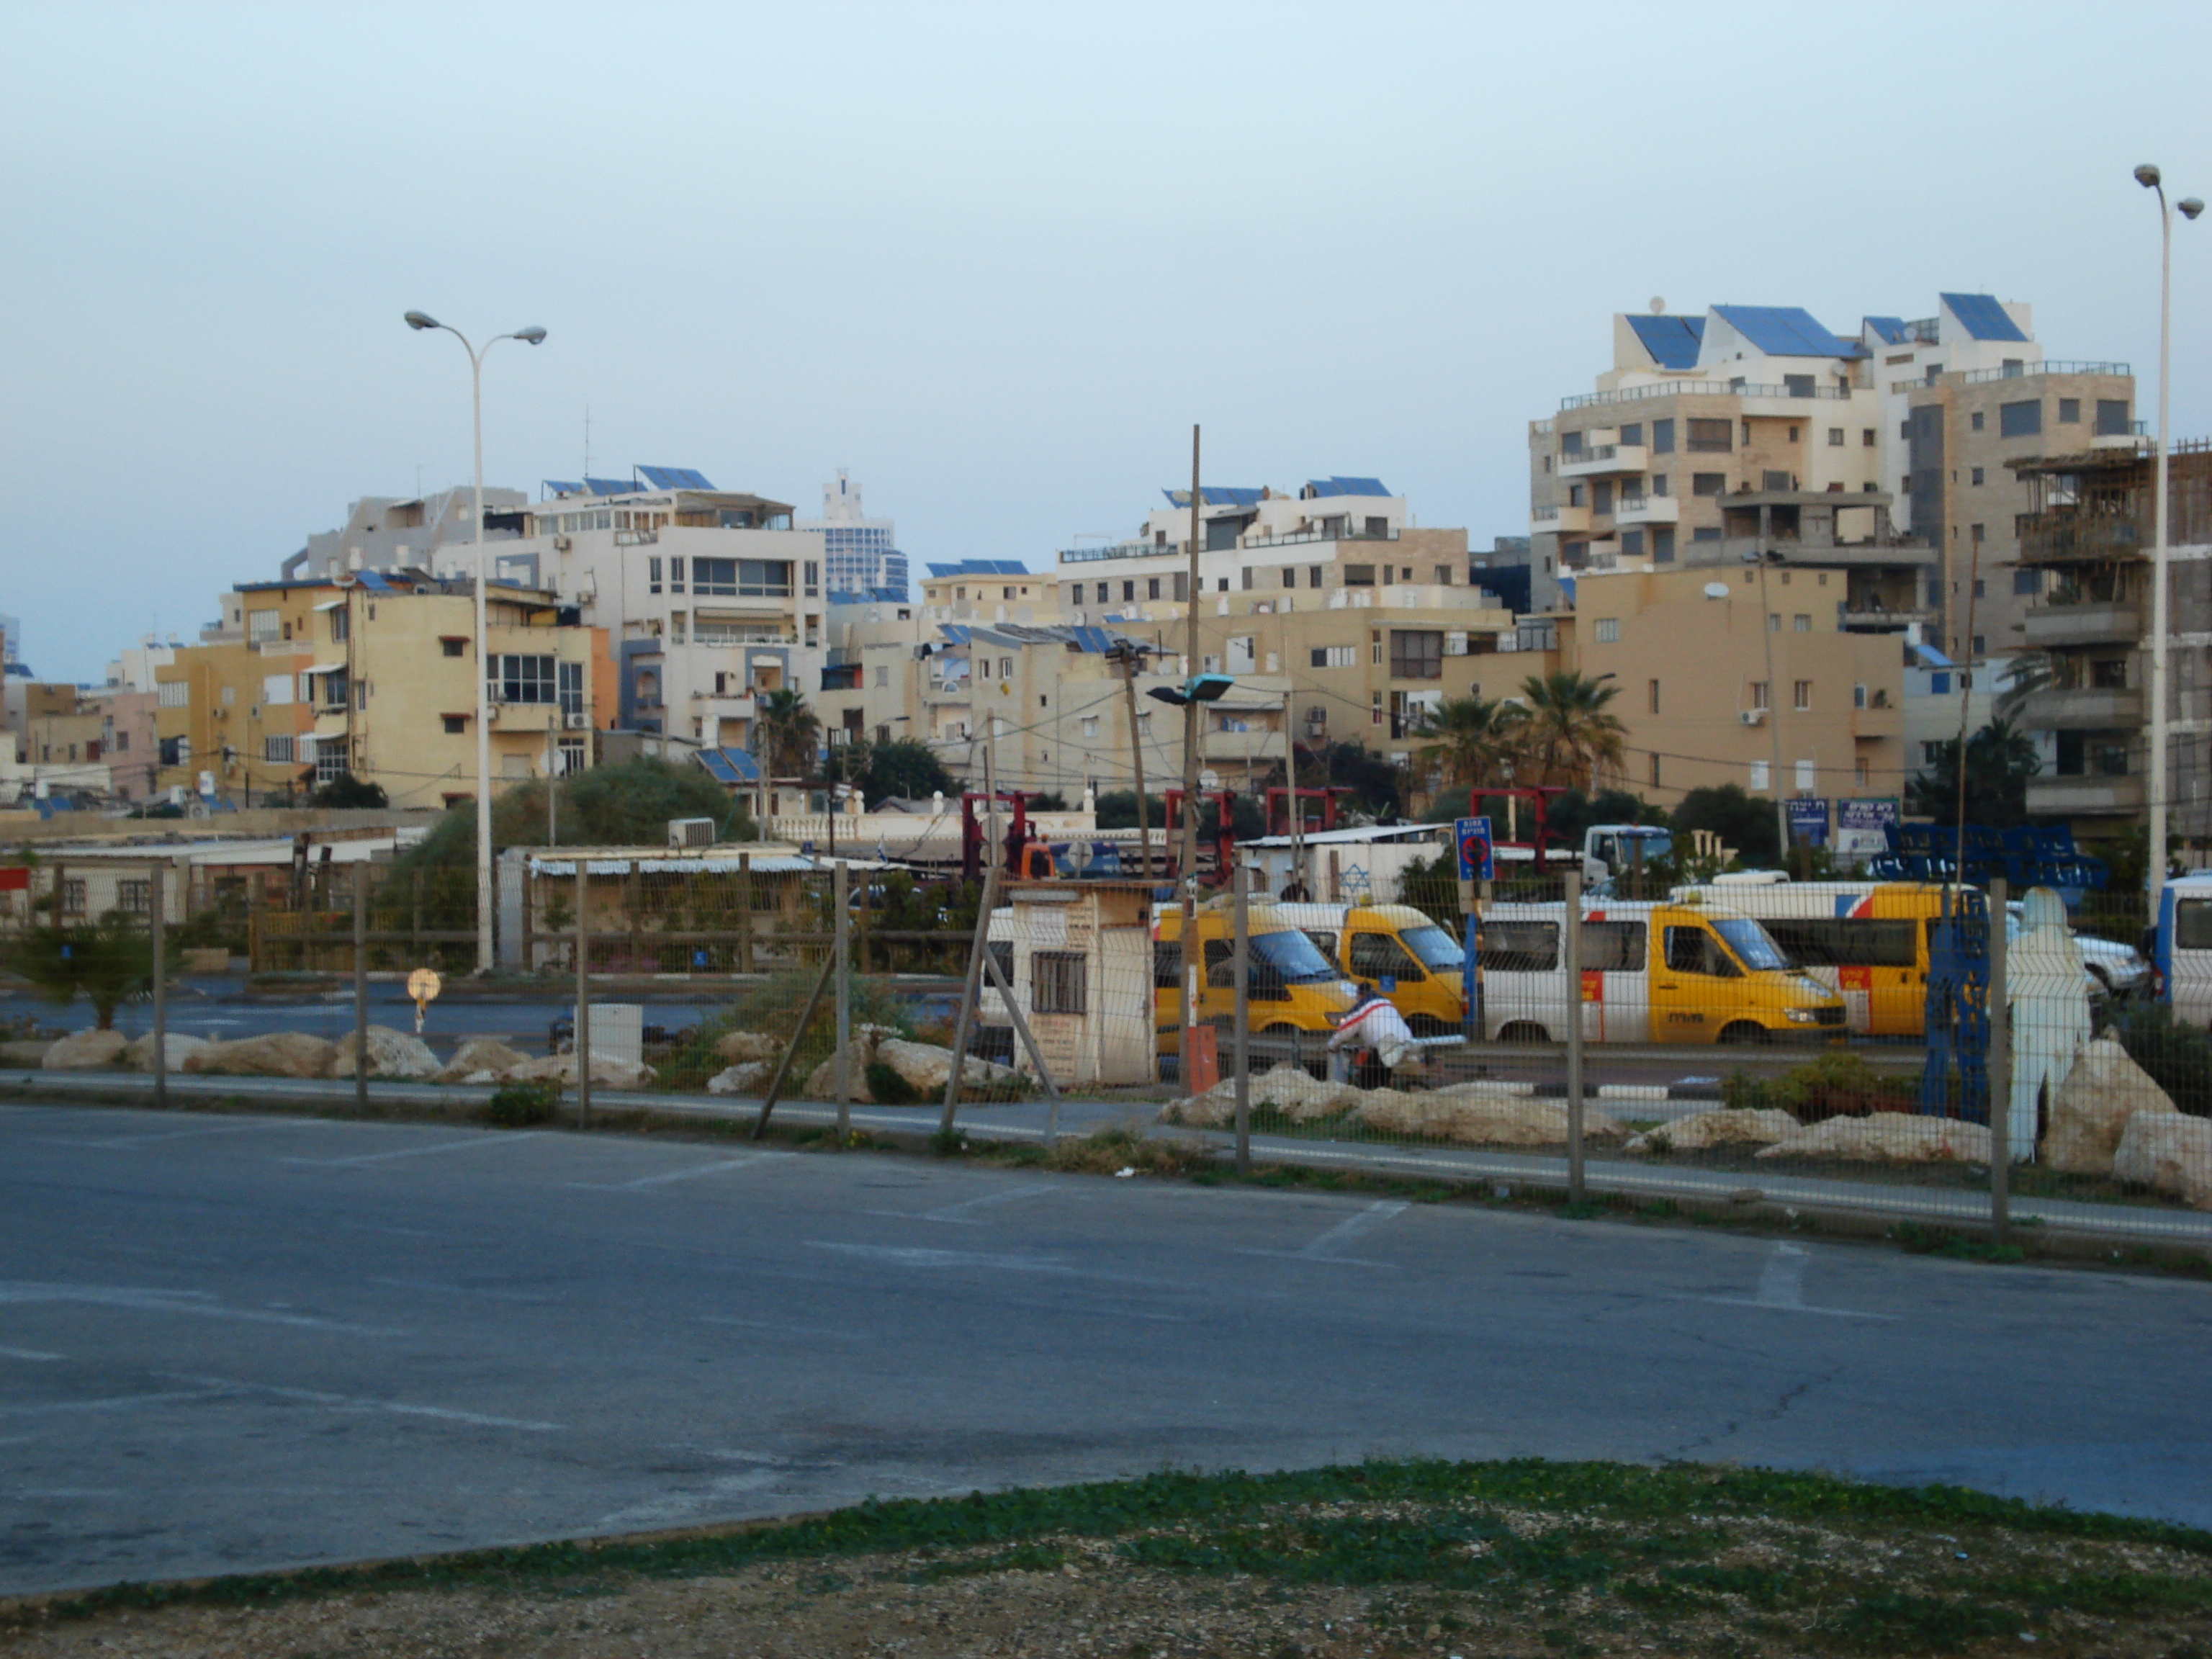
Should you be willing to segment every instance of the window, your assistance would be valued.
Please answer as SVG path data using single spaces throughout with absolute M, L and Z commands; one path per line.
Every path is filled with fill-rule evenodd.
M 1970 419 L 1971 429 L 1978 432 L 1984 429 L 1984 413 L 1978 410 L 1972 413 Z
M 1814 763 L 1811 760 L 1801 759 L 1795 763 L 1796 791 L 1801 797 L 1812 794 L 1816 787 L 1816 770 Z
M 1985 531 L 1984 525 L 1976 523 L 1969 526 L 1969 538 L 1972 546 L 1978 549 L 1984 544 Z M 1981 592 L 1978 581 L 1976 588 L 1977 597 Z
M 1769 708 L 1769 683 L 1763 681 L 1750 682 L 1750 702 L 1753 708 L 1763 711 Z
M 2063 398 L 2058 400 L 2057 420 L 2060 424 L 2075 424 L 2081 422 L 2081 402 L 2080 398 Z
M 1161 597 L 1161 589 L 1159 578 L 1148 578 L 1147 589 L 1147 599 L 1156 600 Z
M 1652 434 L 1651 450 L 1657 453 L 1672 453 L 1675 447 L 1674 422 L 1672 418 L 1656 420 L 1652 422 Z
M 322 684 L 320 708 L 342 709 L 346 706 L 349 696 L 348 678 L 343 670 L 309 676 L 310 679 L 319 679 Z
M 1557 923 L 1540 921 L 1485 921 L 1477 933 L 1477 968 L 1485 972 L 1527 973 L 1555 971 L 1559 965 L 1559 927 Z
M 1642 424 L 1638 423 L 1625 423 L 1620 428 L 1618 441 L 1620 446 L 1641 446 L 1644 441 L 1644 431 Z
M 1297 584 L 1297 573 L 1295 567 L 1284 567 L 1279 571 L 1280 585 L 1284 589 L 1294 589 Z
M 2094 689 L 2125 689 L 2127 684 L 2125 659 L 2114 658 L 2093 661 L 2090 665 L 2089 685 Z
M 1109 584 L 1103 580 L 1096 584 L 1096 599 L 1097 604 L 1103 605 L 1109 602 Z
M 1320 589 L 1323 585 L 1323 566 L 1316 565 L 1309 567 L 1309 587 L 1312 589 Z
M 1673 526 L 1654 526 L 1651 532 L 1651 555 L 1655 562 L 1663 563 L 1673 562 L 1675 550 L 1675 532 Z
M 246 618 L 246 635 L 249 645 L 258 645 L 276 641 L 280 635 L 280 615 L 275 609 L 248 611 Z
M 460 714 L 446 714 L 441 715 L 442 730 L 446 735 L 461 735 L 465 733 L 467 716 Z
M 349 637 L 349 609 L 341 605 L 328 612 L 329 636 L 333 642 L 343 642 Z
M 1136 597 L 1135 591 L 1135 584 L 1133 580 L 1125 580 L 1122 584 L 1122 599 L 1125 603 L 1134 601 Z
M 1442 676 L 1443 633 L 1437 630 L 1394 630 L 1390 632 L 1390 672 L 1393 678 L 1441 679 Z
M 1692 528 L 1692 538 L 1693 543 L 1710 543 L 1720 541 L 1723 538 L 1721 529 L 1717 526 L 1700 526 Z
M 1815 378 L 1810 374 L 1785 374 L 1784 379 L 1785 395 L 1794 398 L 1809 398 L 1814 395 Z
M 1972 486 L 1980 487 L 1984 484 L 1984 468 L 1977 465 L 1970 470 L 1970 482 Z
M 1973 596 L 1977 600 L 1986 597 L 1984 579 L 1976 579 L 1973 583 Z M 1976 530 L 1979 530 L 1980 526 L 1975 526 Z
M 1621 553 L 1624 557 L 1640 557 L 1644 552 L 1644 532 L 1640 529 L 1631 529 L 1621 532 Z
M 805 597 L 819 597 L 819 562 L 808 561 L 804 562 L 803 574 Z
M 182 679 L 160 683 L 158 686 L 158 706 L 164 708 L 182 708 L 190 707 L 189 684 Z M 289 679 L 289 675 L 279 678 Z
M 1031 953 L 1031 1011 L 1036 1013 L 1084 1014 L 1087 1012 L 1086 957 L 1079 951 L 1036 951 Z
M 487 678 L 488 693 L 493 701 L 517 703 L 550 704 L 556 701 L 556 659 L 552 655 L 494 654 L 489 659 Z
M 1663 932 L 1666 967 L 1668 971 L 1723 978 L 1741 976 L 1741 971 L 1713 934 L 1700 927 L 1667 927 Z
M 1312 648 L 1310 653 L 1310 665 L 1315 668 L 1334 668 L 1352 666 L 1355 663 L 1355 647 L 1349 644 Z
M 1438 565 L 1434 567 L 1434 580 L 1437 586 L 1450 586 L 1453 581 L 1453 568 L 1448 565 Z
M 318 784 L 335 782 L 347 775 L 349 770 L 345 738 L 336 737 L 317 741 L 314 756 L 315 775 Z
M 1344 585 L 1347 586 L 1372 586 L 1376 585 L 1376 568 L 1371 564 L 1347 564 L 1344 568 Z
M 1854 763 L 1854 784 L 1856 787 L 1865 788 L 1870 784 L 1870 763 L 1865 757 L 1857 757 Z
M 1811 629 L 1811 619 L 1808 614 L 1799 613 L 1793 615 L 1792 622 L 1793 630 L 1799 633 L 1808 633 Z
M 1656 716 L 1661 713 L 1661 682 L 1655 678 L 1648 681 L 1648 714 Z
M 1845 441 L 1845 432 L 1844 428 L 1830 428 L 1827 433 L 1827 441 L 1830 447 L 1844 447 Z
M 1217 592 L 1226 592 L 1230 591 L 1230 584 L 1226 576 L 1217 580 Z M 1245 579 L 1243 586 L 1250 587 L 1250 571 L 1249 568 L 1243 572 Z
M 2042 406 L 2039 400 L 2025 400 L 2000 406 L 2000 436 L 2006 438 L 2034 435 L 2042 431 Z
M 1094 716 L 1082 718 L 1079 724 L 1081 736 L 1086 738 L 1097 738 L 1100 734 L 1100 723 L 1098 718 Z
M 1799 712 L 1808 712 L 1812 705 L 1812 681 L 1801 679 L 1794 682 L 1794 708 Z
M 1754 760 L 1748 763 L 1748 788 L 1753 791 L 1765 791 L 1770 787 L 1770 771 L 1769 762 L 1763 760 Z
M 563 661 L 557 665 L 557 697 L 559 708 L 565 714 L 580 714 L 584 712 L 583 680 L 585 666 L 582 663 Z
M 1580 507 L 1586 504 L 1583 486 L 1578 483 L 1569 485 L 1567 506 L 1571 507 Z
M 1862 440 L 1863 447 L 1875 447 L 1877 444 L 1876 428 L 1863 428 Z
M 87 908 L 87 884 L 83 878 L 62 878 L 60 899 L 62 911 L 65 915 L 84 915 Z
M 670 580 L 668 588 L 672 593 L 681 593 L 684 592 L 685 574 L 685 559 L 678 557 L 669 559 Z
M 279 764 L 291 764 L 295 757 L 295 738 L 289 735 L 271 735 L 264 736 L 264 759 L 265 763 Z
M 1718 453 L 1729 451 L 1732 447 L 1732 423 L 1729 420 L 1691 418 L 1687 422 L 1687 449 L 1692 453 Z
M 1668 475 L 1665 473 L 1655 473 L 1650 476 L 1649 482 L 1649 493 L 1655 497 L 1665 498 L 1668 495 L 1670 488 Z
M 1583 435 L 1582 432 L 1576 430 L 1561 433 L 1559 440 L 1559 453 L 1564 456 L 1579 456 L 1583 451 Z
M 1692 481 L 1693 495 L 1703 497 L 1717 497 L 1725 493 L 1726 479 L 1724 473 L 1693 473 Z
M 1661 756 L 1655 751 L 1649 756 L 1649 773 L 1648 782 L 1650 786 L 1655 788 L 1661 787 Z
M 1857 709 L 1865 709 L 1868 706 L 1868 687 L 1863 684 L 1855 684 L 1853 690 L 1853 708 Z
M 2097 403 L 2094 431 L 2097 435 L 2127 435 L 2131 428 L 2128 401 L 2099 399 Z
M 1620 636 L 1618 618 L 1596 618 L 1594 623 L 1594 640 L 1601 644 L 1617 642 Z
M 2013 591 L 2015 595 L 2033 597 L 2039 595 L 2041 586 L 2039 571 L 2033 568 L 2015 569 L 2013 577 Z

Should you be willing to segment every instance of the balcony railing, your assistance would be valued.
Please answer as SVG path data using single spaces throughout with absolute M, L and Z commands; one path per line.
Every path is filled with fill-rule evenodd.
M 2047 359 L 2038 362 L 2012 364 L 1993 368 L 1960 372 L 1946 377 L 1964 385 L 2058 374 L 2091 374 L 2132 376 L 2131 366 L 2124 362 Z
M 2025 514 L 2016 522 L 2021 562 L 2090 562 L 2141 556 L 2151 538 L 2141 520 L 2124 514 L 2069 514 L 2047 515 Z
M 1288 532 L 1272 536 L 1246 536 L 1239 539 L 1239 548 L 1249 549 L 1336 541 L 1395 541 L 1401 539 L 1401 532 L 1395 528 L 1379 532 L 1348 528 L 1340 531 L 1313 531 Z
M 1147 541 L 1130 541 L 1098 547 L 1063 550 L 1057 554 L 1058 562 L 1063 564 L 1088 562 L 1164 556 L 1182 551 L 1182 543 L 1161 546 Z
M 1562 398 L 1561 411 L 1666 397 L 1703 394 L 1746 398 L 1848 400 L 1854 388 L 1818 385 L 1796 390 L 1785 386 L 1729 382 L 1709 380 L 1682 380 L 1620 388 Z

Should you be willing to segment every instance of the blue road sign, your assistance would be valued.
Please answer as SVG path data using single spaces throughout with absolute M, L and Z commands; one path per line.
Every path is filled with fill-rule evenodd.
M 1459 817 L 1455 822 L 1455 838 L 1458 851 L 1459 879 L 1464 880 L 1489 880 L 1493 878 L 1493 860 L 1491 822 L 1487 817 Z

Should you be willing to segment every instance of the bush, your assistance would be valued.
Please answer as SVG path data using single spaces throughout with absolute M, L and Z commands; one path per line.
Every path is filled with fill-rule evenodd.
M 787 1046 L 821 968 L 817 963 L 785 969 L 738 992 L 728 1013 L 702 1021 L 673 1052 L 656 1062 L 660 1088 L 694 1091 L 730 1063 L 715 1051 L 715 1042 L 732 1030 L 769 1034 Z M 850 981 L 851 1023 L 855 1033 L 864 1024 L 891 1028 L 900 1037 L 912 1039 L 915 1029 L 908 1006 L 895 994 L 889 978 L 854 975 Z M 835 1036 L 835 987 L 825 988 L 805 1037 L 793 1059 L 790 1076 L 796 1085 L 831 1054 Z
M 1722 1106 L 1732 1109 L 1782 1109 L 1807 1124 L 1838 1115 L 1865 1115 L 1875 1112 L 1910 1109 L 1917 1091 L 1911 1080 L 1883 1075 L 1856 1053 L 1831 1049 L 1776 1077 L 1761 1079 L 1738 1070 L 1723 1081 Z
M 529 1127 L 552 1120 L 558 1101 L 558 1086 L 550 1082 L 512 1082 L 501 1085 L 491 1097 L 484 1113 L 489 1121 L 498 1127 Z
M 2127 1004 L 2111 1029 L 2132 1059 L 2168 1094 L 2178 1109 L 2194 1116 L 2212 1116 L 2212 1032 L 2174 1018 L 2171 1005 L 2160 1002 L 2140 1002 Z

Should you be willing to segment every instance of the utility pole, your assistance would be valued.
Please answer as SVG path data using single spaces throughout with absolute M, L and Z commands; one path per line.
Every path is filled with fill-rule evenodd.
M 1201 957 L 1195 942 L 1196 870 L 1200 710 L 1197 700 L 1188 694 L 1201 665 L 1198 612 L 1200 593 L 1200 555 L 1201 529 L 1200 471 L 1200 428 L 1194 423 L 1192 471 L 1189 500 L 1188 605 L 1184 716 L 1183 813 L 1180 876 L 1182 999 L 1182 1028 L 1179 1041 L 1179 1074 L 1186 1091 L 1190 1092 L 1200 997 Z
M 1139 830 L 1139 872 L 1142 878 L 1150 877 L 1148 809 L 1134 679 L 1142 653 L 1126 641 L 1117 650 L 1122 665 L 1137 802 L 1137 821 Z

